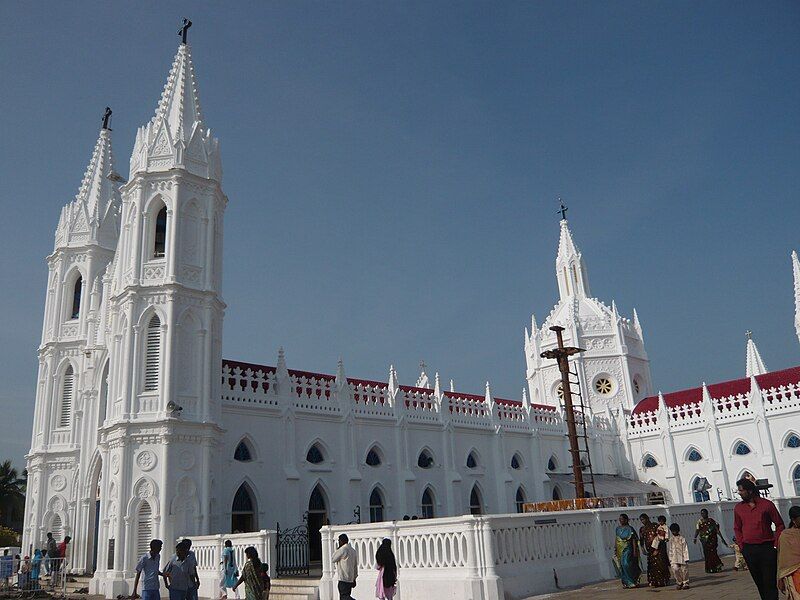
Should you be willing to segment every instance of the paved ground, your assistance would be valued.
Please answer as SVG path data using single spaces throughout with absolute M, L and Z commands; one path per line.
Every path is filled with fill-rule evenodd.
M 618 581 L 609 581 L 590 585 L 574 590 L 537 596 L 527 600 L 551 599 L 556 600 L 609 600 L 613 599 L 636 600 L 678 599 L 687 600 L 757 600 L 759 596 L 748 572 L 737 572 L 732 570 L 733 557 L 722 557 L 726 567 L 723 572 L 715 574 L 704 574 L 702 561 L 689 564 L 691 589 L 687 590 L 677 590 L 674 585 L 663 588 L 652 588 L 644 587 L 629 590 L 623 589 Z M 640 581 L 646 581 L 646 574 Z

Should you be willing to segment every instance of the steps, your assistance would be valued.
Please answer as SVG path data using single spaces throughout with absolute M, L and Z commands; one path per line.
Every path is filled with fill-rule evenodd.
M 319 596 L 318 585 L 319 587 L 319 578 L 309 577 L 307 578 L 273 578 L 271 582 L 270 600 L 318 600 Z

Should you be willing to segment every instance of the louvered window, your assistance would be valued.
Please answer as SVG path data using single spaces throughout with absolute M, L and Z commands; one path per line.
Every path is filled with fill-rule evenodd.
M 59 419 L 59 427 L 69 427 L 70 423 L 74 392 L 74 371 L 71 365 L 66 370 L 63 377 L 61 396 L 61 401 Z
M 57 514 L 52 517 L 51 525 L 49 531 L 52 535 L 53 539 L 59 542 L 63 540 L 64 533 L 62 520 L 60 516 Z
M 160 358 L 161 343 L 160 334 L 160 320 L 156 314 L 151 319 L 147 328 L 145 344 L 145 374 L 144 391 L 157 391 L 159 382 Z
M 138 510 L 136 536 L 136 556 L 141 556 L 149 551 L 150 542 L 153 538 L 153 531 L 152 510 L 150 505 L 147 501 L 143 501 Z

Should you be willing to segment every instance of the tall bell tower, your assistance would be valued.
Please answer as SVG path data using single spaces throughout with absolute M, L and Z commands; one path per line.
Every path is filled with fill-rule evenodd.
M 225 306 L 221 296 L 223 214 L 228 200 L 222 190 L 219 145 L 203 119 L 190 46 L 185 40 L 190 22 L 181 31 L 182 39 L 153 119 L 138 130 L 130 164 L 130 179 L 122 189 L 122 225 L 111 284 L 109 326 L 112 361 L 109 380 L 110 414 L 101 437 L 103 473 L 101 480 L 101 538 L 109 541 L 101 550 L 92 590 L 110 597 L 125 592 L 138 555 L 144 553 L 151 538 L 171 540 L 180 535 L 206 534 L 210 527 L 212 455 L 219 438 L 222 324 Z

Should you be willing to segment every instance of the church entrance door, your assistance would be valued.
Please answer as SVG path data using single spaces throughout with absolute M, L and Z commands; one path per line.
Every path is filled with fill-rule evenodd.
M 309 558 L 311 563 L 320 563 L 322 559 L 321 535 L 320 530 L 322 526 L 328 524 L 328 519 L 327 504 L 323 493 L 318 484 L 312 492 L 309 502 L 308 513 Z

